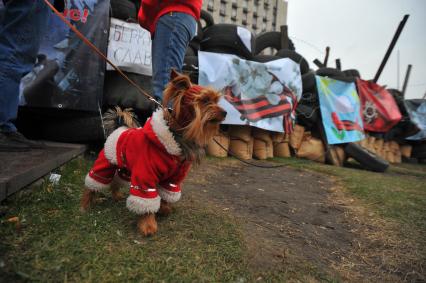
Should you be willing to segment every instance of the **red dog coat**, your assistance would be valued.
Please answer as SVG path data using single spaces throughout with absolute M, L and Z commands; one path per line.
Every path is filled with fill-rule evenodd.
M 130 179 L 130 195 L 127 200 L 128 209 L 138 214 L 153 213 L 158 211 L 161 199 L 171 203 L 178 201 L 181 195 L 181 183 L 186 176 L 190 168 L 190 162 L 180 160 L 181 150 L 164 118 L 163 110 L 158 109 L 142 128 L 131 129 L 124 127 L 117 129 L 107 138 L 104 149 L 100 153 L 92 168 L 86 177 L 85 184 L 91 190 L 98 191 L 109 187 L 113 181 L 123 182 Z

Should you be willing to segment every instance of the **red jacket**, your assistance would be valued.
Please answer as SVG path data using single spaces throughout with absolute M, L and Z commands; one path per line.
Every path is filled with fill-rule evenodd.
M 202 0 L 141 0 L 141 6 L 138 15 L 139 24 L 144 28 L 150 31 L 151 35 L 154 35 L 157 21 L 163 15 L 170 12 L 182 12 L 188 14 L 192 16 L 198 21 L 200 17 L 200 13 L 202 5 Z
M 181 152 L 179 145 L 177 144 L 168 128 L 163 122 L 162 110 L 157 110 L 151 119 L 149 119 L 143 128 L 129 129 L 121 134 L 116 145 L 117 163 L 119 168 L 125 167 L 131 172 L 130 187 L 130 194 L 136 196 L 144 198 L 153 198 L 157 196 L 156 188 L 157 184 L 168 190 L 179 191 L 181 183 L 187 174 L 190 168 L 190 162 L 182 162 L 179 156 Z M 174 188 L 170 188 L 171 184 Z
M 128 174 L 130 171 L 130 195 L 127 200 L 127 207 L 132 211 L 138 214 L 151 213 L 158 211 L 160 204 L 160 198 L 172 203 L 180 199 L 181 191 L 181 184 L 190 169 L 191 163 L 187 161 L 182 161 L 182 151 L 179 144 L 177 143 L 164 118 L 163 109 L 158 109 L 147 122 L 143 128 L 131 129 L 124 127 L 117 129 L 107 138 L 104 149 L 100 153 L 92 168 L 86 177 L 85 184 L 91 190 L 98 191 L 109 187 L 117 173 L 119 182 L 129 180 Z

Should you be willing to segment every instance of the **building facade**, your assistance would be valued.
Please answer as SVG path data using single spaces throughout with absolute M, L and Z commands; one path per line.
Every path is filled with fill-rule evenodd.
M 287 9 L 288 5 L 287 1 L 281 0 L 203 0 L 203 9 L 211 13 L 214 19 L 215 23 L 230 23 L 244 26 L 256 34 L 266 31 L 279 31 L 281 25 L 286 25 L 287 21 Z

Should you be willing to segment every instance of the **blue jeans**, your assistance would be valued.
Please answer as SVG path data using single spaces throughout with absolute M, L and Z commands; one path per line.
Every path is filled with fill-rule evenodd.
M 154 95 L 157 99 L 162 100 L 165 87 L 169 81 L 171 69 L 174 68 L 181 73 L 184 58 L 186 50 L 191 39 L 195 36 L 197 25 L 196 20 L 190 15 L 178 12 L 173 12 L 161 16 L 156 25 L 156 28 L 152 44 L 152 69 L 153 71 L 152 80 Z
M 6 4 L 2 13 L 3 18 L 0 24 L 0 132 L 14 132 L 16 129 L 12 122 L 17 116 L 19 97 L 19 86 L 21 78 L 27 73 L 31 71 L 36 59 L 42 37 L 47 28 L 48 14 L 49 9 L 42 0 L 9 0 Z

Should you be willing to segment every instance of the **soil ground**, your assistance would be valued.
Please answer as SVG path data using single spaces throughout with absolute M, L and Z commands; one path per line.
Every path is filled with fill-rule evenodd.
M 383 221 L 376 219 L 363 209 L 357 206 L 356 201 L 346 194 L 343 189 L 329 176 L 314 172 L 300 170 L 284 167 L 270 169 L 248 166 L 236 161 L 212 159 L 193 169 L 185 182 L 184 194 L 190 194 L 197 200 L 227 212 L 233 217 L 242 223 L 244 236 L 248 249 L 251 269 L 259 272 L 287 270 L 296 263 L 295 269 L 300 270 L 300 266 L 320 271 L 319 279 L 324 273 L 324 278 L 355 282 L 366 281 L 372 282 L 385 281 L 391 282 L 408 281 L 422 282 L 425 278 L 416 272 L 408 258 L 404 259 L 411 251 L 409 246 L 404 245 L 387 232 L 395 229 Z

